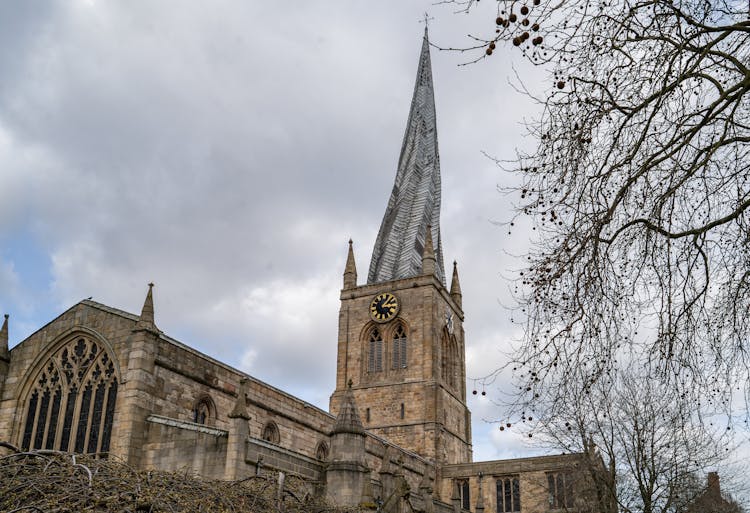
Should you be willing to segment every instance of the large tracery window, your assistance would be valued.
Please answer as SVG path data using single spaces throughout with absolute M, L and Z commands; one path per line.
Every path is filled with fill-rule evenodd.
M 27 400 L 27 412 L 21 446 L 23 450 L 36 449 L 50 449 L 81 453 L 105 453 L 109 452 L 118 383 L 113 361 L 101 345 L 85 337 L 78 337 L 61 348 L 49 359 L 36 378 Z
M 383 370 L 383 340 L 379 330 L 377 328 L 373 328 L 369 336 L 368 367 L 368 372 L 379 372 Z
M 399 324 L 394 332 L 393 339 L 392 364 L 392 369 L 401 369 L 407 367 L 407 337 L 406 332 L 403 326 Z

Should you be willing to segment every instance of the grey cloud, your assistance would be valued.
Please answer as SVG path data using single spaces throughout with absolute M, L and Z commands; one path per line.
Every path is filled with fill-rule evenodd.
M 167 2 L 79 2 L 2 4 L 0 41 L 9 43 L 0 54 L 0 161 L 0 236 L 30 214 L 33 221 L 28 228 L 52 257 L 53 292 L 60 310 L 85 297 L 138 313 L 149 281 L 154 280 L 158 326 L 179 339 L 324 407 L 334 382 L 338 296 L 348 237 L 354 238 L 360 282 L 364 282 L 372 246 L 393 182 L 415 75 L 422 28 L 417 22 L 426 8 L 438 18 L 430 28 L 433 41 L 461 45 L 471 20 L 434 7 L 431 2 L 399 3 L 347 2 L 290 7 L 272 2 Z M 520 130 L 517 121 L 529 109 L 505 85 L 509 61 L 498 60 L 458 69 L 463 56 L 432 50 L 443 183 L 443 240 L 446 262 L 459 259 L 470 347 L 473 334 L 488 358 L 497 356 L 492 344 L 504 344 L 511 332 L 498 300 L 508 300 L 501 274 L 512 262 L 501 256 L 506 238 L 489 220 L 507 216 L 508 202 L 494 190 L 505 178 L 479 150 L 511 158 Z M 247 304 L 248 295 L 266 290 L 271 308 L 259 313 Z M 299 302 L 313 295 L 320 307 L 311 310 Z M 469 368 L 467 374 L 475 376 L 487 368 Z

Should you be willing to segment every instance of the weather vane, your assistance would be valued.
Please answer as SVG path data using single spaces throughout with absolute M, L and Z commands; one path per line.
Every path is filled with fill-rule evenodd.
M 428 13 L 426 12 L 425 11 L 423 20 L 420 20 L 419 23 L 424 23 L 426 28 L 428 26 L 429 22 L 430 21 L 436 19 L 433 17 L 429 17 Z

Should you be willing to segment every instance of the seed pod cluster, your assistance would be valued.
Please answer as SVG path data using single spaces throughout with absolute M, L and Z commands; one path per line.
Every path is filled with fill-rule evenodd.
M 528 27 L 533 31 L 538 31 L 540 27 L 536 22 L 532 24 L 528 17 L 531 10 L 528 5 L 522 5 L 519 10 L 520 16 L 524 17 L 519 20 L 519 15 L 514 12 L 510 12 L 505 18 L 506 12 L 502 11 L 499 16 L 496 17 L 495 22 L 497 26 L 496 33 L 500 33 L 502 28 L 507 28 L 512 23 L 520 23 L 521 26 Z M 527 31 L 524 31 L 517 35 L 511 40 L 514 46 L 520 46 L 525 43 L 531 38 Z M 533 46 L 540 46 L 543 42 L 543 36 L 537 36 L 530 41 Z M 491 41 L 486 48 L 486 55 L 492 55 L 496 45 L 494 41 Z M 537 6 L 541 4 L 541 0 L 532 0 L 533 5 Z

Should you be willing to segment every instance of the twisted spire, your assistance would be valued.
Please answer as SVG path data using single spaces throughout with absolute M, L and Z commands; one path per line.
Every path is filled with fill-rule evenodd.
M 430 237 L 436 242 L 435 252 L 436 264 L 434 273 L 444 285 L 445 279 L 439 221 L 440 212 L 441 188 L 435 109 L 428 35 L 425 27 L 415 86 L 394 184 L 373 251 L 368 277 L 369 284 L 422 275 L 422 257 L 429 225 L 431 229 Z

